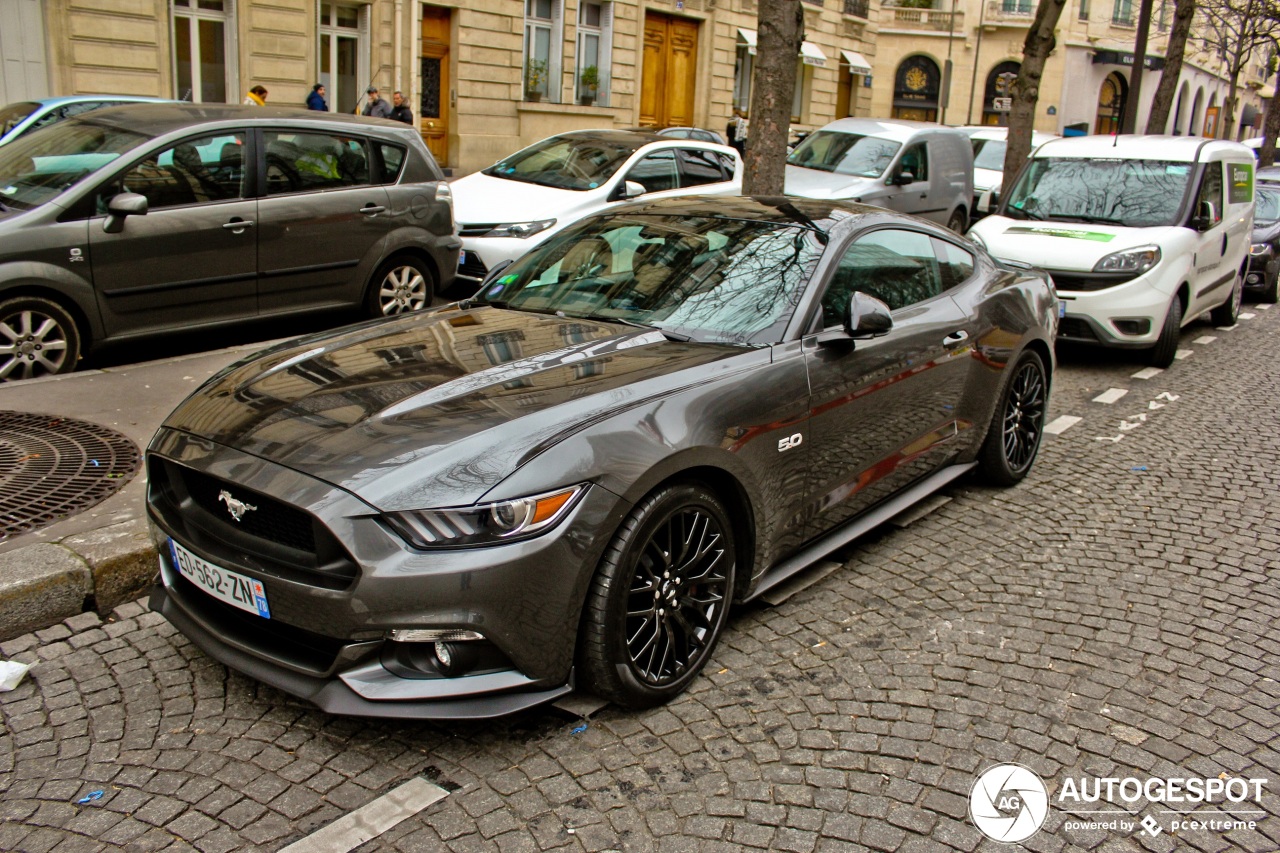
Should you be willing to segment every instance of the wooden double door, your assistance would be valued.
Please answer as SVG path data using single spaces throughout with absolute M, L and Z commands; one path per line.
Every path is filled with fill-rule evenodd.
M 448 143 L 450 119 L 451 95 L 449 72 L 449 59 L 451 36 L 450 9 L 424 5 L 422 20 L 420 70 L 422 91 L 418 119 L 421 134 L 433 156 L 442 167 L 448 164 Z
M 699 26 L 697 21 L 648 11 L 645 17 L 641 100 L 639 121 L 641 125 L 659 127 L 694 125 L 695 84 Z

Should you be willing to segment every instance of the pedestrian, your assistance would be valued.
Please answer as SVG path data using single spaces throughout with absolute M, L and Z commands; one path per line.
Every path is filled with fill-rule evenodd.
M 328 105 L 325 99 L 326 90 L 323 84 L 318 83 L 313 86 L 311 93 L 308 96 L 306 102 L 306 109 L 316 111 L 328 111 Z
M 406 100 L 400 91 L 396 90 L 393 94 L 393 108 L 390 114 L 390 118 L 394 120 L 409 124 L 413 124 L 413 113 L 409 108 Z
M 380 97 L 378 88 L 372 86 L 367 89 L 368 101 L 361 114 L 368 117 L 387 118 L 391 116 L 392 109 L 390 105 Z
M 259 106 L 265 106 L 268 93 L 267 89 L 260 85 L 254 85 L 248 92 L 243 102 L 244 105 Z
M 749 125 L 745 112 L 740 108 L 734 107 L 734 116 L 728 123 L 726 129 L 726 135 L 729 145 L 738 150 L 740 154 L 745 154 L 745 146 Z

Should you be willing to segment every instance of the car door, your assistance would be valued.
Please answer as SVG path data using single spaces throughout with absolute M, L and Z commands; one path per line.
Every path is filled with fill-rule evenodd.
M 1221 303 L 1232 285 L 1237 270 L 1229 261 L 1230 237 L 1225 219 L 1224 166 L 1223 162 L 1212 162 L 1205 165 L 1191 214 L 1193 220 L 1203 214 L 1209 214 L 1197 227 L 1196 251 L 1193 260 L 1191 301 L 1183 317 L 1193 317 L 1207 309 Z
M 97 218 L 89 223 L 89 256 L 96 291 L 107 335 L 182 328 L 256 315 L 257 246 L 254 231 L 257 203 L 247 196 L 242 154 L 248 139 L 245 131 L 225 131 L 189 139 L 148 154 L 117 174 L 96 192 Z M 107 233 L 103 227 L 108 199 L 125 191 L 147 197 L 147 214 L 127 216 L 119 233 Z
M 959 429 L 956 410 L 964 394 L 971 359 L 968 354 L 969 318 L 945 290 L 948 283 L 929 234 L 893 226 L 862 233 L 845 251 L 830 276 L 821 301 L 824 329 L 839 328 L 853 292 L 865 293 L 885 302 L 892 311 L 893 327 L 887 334 L 875 338 L 819 344 L 816 333 L 807 337 L 804 346 L 810 385 L 810 482 L 816 487 L 813 536 L 854 516 L 941 465 L 949 456 Z
M 888 179 L 895 185 L 884 198 L 885 205 L 896 211 L 938 220 L 939 212 L 932 210 L 933 204 L 930 189 L 930 158 L 927 144 L 923 141 L 905 146 Z M 911 179 L 906 183 L 898 184 L 899 180 L 905 180 L 908 173 Z
M 346 305 L 358 302 L 380 256 L 378 251 L 392 225 L 388 217 L 388 197 L 384 188 L 370 180 L 372 161 L 369 140 L 345 134 L 281 129 L 260 131 L 264 187 L 259 202 L 259 305 L 261 314 L 279 313 L 299 308 Z

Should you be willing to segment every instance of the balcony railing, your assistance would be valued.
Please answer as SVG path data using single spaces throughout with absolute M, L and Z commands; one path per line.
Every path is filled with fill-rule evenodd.
M 865 19 L 869 18 L 869 0 L 844 0 L 844 14 Z
M 1029 2 L 1019 2 L 1015 0 L 990 0 L 987 5 L 985 14 L 987 22 L 1007 22 L 1019 25 L 1029 25 L 1034 15 L 1035 9 L 1034 5 Z
M 911 29 L 925 29 L 943 31 L 955 30 L 960 31 L 963 27 L 963 11 L 950 12 L 942 10 L 905 7 L 892 7 L 884 11 L 891 13 L 890 27 L 899 27 Z M 952 21 L 955 17 L 954 28 Z

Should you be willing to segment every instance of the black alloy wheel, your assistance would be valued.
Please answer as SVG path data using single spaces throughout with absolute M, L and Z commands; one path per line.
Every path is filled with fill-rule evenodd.
M 642 708 L 660 704 L 681 693 L 703 668 L 722 631 L 733 592 L 736 562 L 732 530 L 726 511 L 713 493 L 696 484 L 677 484 L 661 488 L 640 503 L 626 519 L 604 557 L 588 596 L 583 628 L 582 661 L 591 689 L 625 707 Z
M 1037 352 L 1025 351 L 1013 367 L 980 453 L 979 470 L 983 478 L 995 485 L 1010 486 L 1022 480 L 1031 468 L 1042 439 L 1048 399 L 1048 381 L 1043 362 Z

